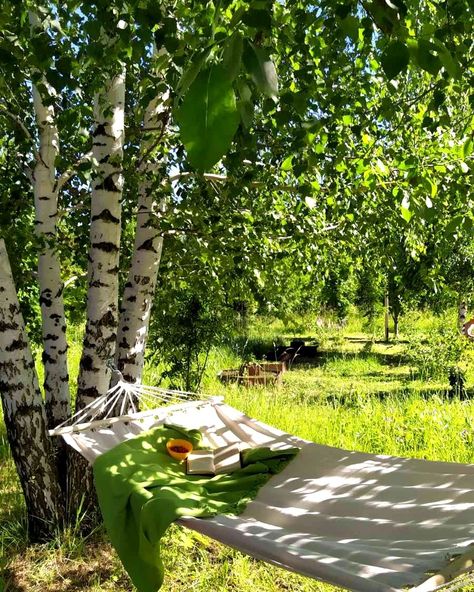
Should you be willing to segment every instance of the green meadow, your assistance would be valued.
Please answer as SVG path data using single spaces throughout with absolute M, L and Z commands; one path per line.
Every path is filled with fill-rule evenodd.
M 400 338 L 386 343 L 382 341 L 382 326 L 375 324 L 369 328 L 355 312 L 343 328 L 329 322 L 320 327 L 310 316 L 289 325 L 275 319 L 254 319 L 248 332 L 248 348 L 284 342 L 298 336 L 319 342 L 319 354 L 314 364 L 294 364 L 285 375 L 283 386 L 269 388 L 222 385 L 216 377 L 218 370 L 237 366 L 252 353 L 230 343 L 212 352 L 202 387 L 204 393 L 223 395 L 228 403 L 265 422 L 314 442 L 369 452 L 469 463 L 474 462 L 474 403 L 471 399 L 474 385 L 473 350 L 468 342 L 462 342 L 459 363 L 466 377 L 464 396 L 453 396 L 450 392 L 447 376 L 429 374 L 426 368 L 414 366 L 413 359 L 428 367 L 445 355 L 446 342 L 443 338 L 443 328 L 450 324 L 455 326 L 455 313 L 439 316 L 418 313 L 405 317 Z M 80 536 L 80 515 L 76 526 L 46 545 L 27 546 L 23 503 L 2 422 L 0 426 L 0 546 L 1 592 L 73 592 L 130 592 L 132 587 L 102 529 L 85 538 Z M 263 592 L 291 591 L 298 592 L 335 592 L 337 588 L 294 574 L 253 559 L 201 535 L 173 525 L 163 542 L 167 576 L 162 592 L 214 591 Z M 77 373 L 81 339 L 80 329 L 73 329 L 74 344 L 70 351 L 71 374 Z M 148 364 L 144 381 L 152 385 L 157 382 L 159 369 Z M 416 345 L 418 357 L 409 354 Z

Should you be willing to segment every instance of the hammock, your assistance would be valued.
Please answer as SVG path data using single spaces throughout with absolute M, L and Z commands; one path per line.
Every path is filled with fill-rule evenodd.
M 270 446 L 275 449 L 293 446 L 301 448 L 299 455 L 282 471 L 261 488 L 257 496 L 239 516 L 219 515 L 208 519 L 186 518 L 178 520 L 181 524 L 262 560 L 301 574 L 355 591 L 366 592 L 382 592 L 395 591 L 428 592 L 444 588 L 447 583 L 473 569 L 474 547 L 474 465 L 429 461 L 355 452 L 311 443 L 250 418 L 224 403 L 221 397 L 193 400 L 194 394 L 120 382 L 108 393 L 77 413 L 70 421 L 50 431 L 51 435 L 59 435 L 92 463 L 99 455 L 123 441 L 165 422 L 201 431 L 210 447 L 241 441 L 251 446 Z M 155 408 L 138 412 L 135 403 L 137 396 L 146 404 L 154 404 Z M 118 405 L 121 416 L 107 418 Z M 156 400 L 168 405 L 156 408 Z

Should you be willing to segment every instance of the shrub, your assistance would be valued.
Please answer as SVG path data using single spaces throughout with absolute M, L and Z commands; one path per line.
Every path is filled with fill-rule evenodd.
M 422 337 L 418 335 L 412 335 L 409 341 L 406 352 L 408 364 L 412 367 L 412 371 L 413 375 L 420 379 L 427 380 L 439 378 L 447 378 L 452 369 L 458 367 L 467 346 L 467 340 L 456 331 L 450 327 L 443 325 L 430 333 L 427 337 Z

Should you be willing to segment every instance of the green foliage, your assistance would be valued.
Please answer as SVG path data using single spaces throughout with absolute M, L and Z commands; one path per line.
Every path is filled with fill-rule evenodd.
M 423 380 L 429 380 L 442 378 L 446 379 L 454 367 L 459 365 L 468 346 L 468 340 L 453 328 L 448 325 L 442 325 L 425 336 L 417 335 L 412 335 L 406 350 L 407 360 L 414 371 L 415 375 Z
M 215 164 L 228 149 L 237 128 L 239 120 L 234 91 L 225 70 L 220 66 L 211 66 L 207 69 L 202 71 L 190 87 L 176 115 L 181 131 L 182 140 L 186 148 L 189 161 L 195 167 L 201 170 L 207 170 Z
M 185 290 L 181 289 L 169 294 L 163 294 L 163 298 L 159 299 L 156 304 L 158 311 L 151 326 L 150 342 L 151 360 L 161 368 L 161 379 L 174 388 L 194 392 L 199 390 L 208 362 L 211 349 L 223 341 L 224 337 L 231 330 L 233 311 L 224 306 L 215 294 L 202 292 L 198 295 L 191 289 Z
M 396 40 L 389 43 L 382 54 L 381 63 L 383 69 L 389 79 L 393 79 L 401 72 L 405 70 L 409 62 L 410 55 L 407 46 L 399 40 Z
M 354 300 L 356 285 L 351 264 L 340 264 L 335 266 L 329 270 L 324 282 L 324 286 L 321 293 L 321 301 L 322 305 L 327 307 L 335 313 L 338 320 L 341 321 L 346 320 L 351 304 Z

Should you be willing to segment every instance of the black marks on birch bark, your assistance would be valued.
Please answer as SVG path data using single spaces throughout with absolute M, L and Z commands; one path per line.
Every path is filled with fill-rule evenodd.
M 102 136 L 108 137 L 110 138 L 114 138 L 113 134 L 108 134 L 106 130 L 106 124 L 102 123 L 98 123 L 96 127 L 92 133 L 92 137 L 97 138 L 95 137 Z
M 116 315 L 111 311 L 107 311 L 98 322 L 97 325 L 99 326 L 103 326 L 111 328 L 115 328 L 116 322 Z
M 7 381 L 0 378 L 0 391 L 6 395 L 6 396 L 11 397 L 17 393 L 22 391 L 25 387 L 24 383 L 22 382 L 15 383 L 11 381 Z M 15 375 L 18 372 L 10 372 L 11 376 Z
M 106 241 L 102 242 L 92 243 L 92 247 L 102 251 L 110 253 L 113 252 L 118 252 L 119 248 L 114 243 L 110 242 L 104 242 Z
M 82 356 L 82 357 L 80 361 L 80 365 L 81 369 L 85 370 L 85 371 L 97 373 L 100 370 L 98 368 L 94 367 L 94 361 L 92 357 L 88 355 Z
M 97 220 L 100 220 L 104 222 L 108 222 L 116 224 L 120 224 L 120 220 L 117 217 L 113 216 L 109 209 L 103 209 L 99 214 L 92 216 L 91 221 L 93 222 Z
M 15 321 L 7 322 L 0 320 L 0 332 L 3 332 L 9 330 L 18 330 L 19 326 Z M 1 288 L 0 291 L 4 291 Z
M 149 276 L 143 276 L 135 275 L 134 278 L 134 280 L 137 285 L 141 285 L 144 286 L 149 284 L 150 282 L 151 281 Z
M 98 288 L 102 287 L 106 287 L 109 285 L 105 283 L 100 281 L 101 280 L 95 280 L 89 283 L 91 284 L 88 284 L 92 287 Z
M 59 336 L 48 333 L 45 337 L 44 335 L 44 341 L 57 341 L 59 338 Z
M 95 399 L 97 398 L 101 395 L 96 387 L 89 387 L 87 388 L 81 389 L 81 398 L 88 398 Z
M 115 183 L 113 177 L 116 173 L 115 171 L 103 179 L 102 183 L 95 185 L 95 190 L 103 190 L 116 193 L 120 193 L 119 189 Z
M 6 351 L 11 352 L 23 349 L 28 346 L 27 342 L 23 340 L 21 336 L 19 338 L 12 341 L 9 346 L 5 347 Z
M 43 351 L 42 356 L 42 360 L 44 364 L 56 364 L 57 362 L 57 360 L 50 355 L 45 351 Z
M 158 252 L 154 245 L 154 240 L 155 239 L 151 238 L 146 240 L 136 249 L 139 250 L 145 250 L 153 252 L 157 254 Z
M 50 289 L 45 289 L 40 295 L 39 302 L 41 307 L 42 304 L 48 308 L 50 308 L 52 304 L 52 293 Z

